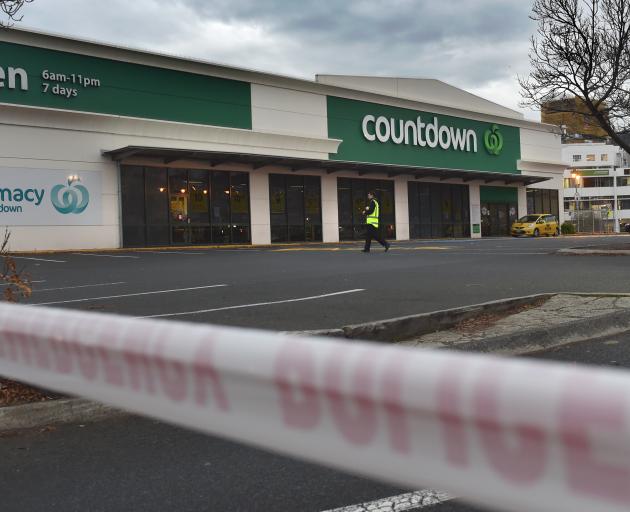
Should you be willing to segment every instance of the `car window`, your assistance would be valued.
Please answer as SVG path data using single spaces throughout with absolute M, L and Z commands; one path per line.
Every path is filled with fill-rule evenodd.
M 545 217 L 546 222 L 555 222 L 556 220 L 555 216 L 551 215 L 549 215 Z
M 533 223 L 537 221 L 539 217 L 539 215 L 527 215 L 518 219 L 518 222 L 523 223 Z

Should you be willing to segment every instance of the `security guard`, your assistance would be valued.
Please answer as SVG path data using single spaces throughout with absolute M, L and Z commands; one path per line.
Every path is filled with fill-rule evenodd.
M 382 238 L 379 229 L 379 218 L 380 210 L 379 203 L 376 201 L 374 193 L 371 191 L 367 193 L 368 203 L 363 213 L 366 217 L 366 236 L 364 248 L 362 252 L 366 253 L 370 252 L 371 243 L 372 239 L 377 240 L 385 249 L 385 253 L 390 249 L 390 244 Z

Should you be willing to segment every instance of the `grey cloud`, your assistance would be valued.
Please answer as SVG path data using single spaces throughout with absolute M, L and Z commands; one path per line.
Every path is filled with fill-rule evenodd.
M 211 61 L 310 78 L 317 72 L 386 75 L 438 78 L 460 87 L 481 90 L 489 83 L 504 82 L 507 89 L 513 90 L 516 72 L 527 73 L 527 41 L 534 28 L 528 17 L 532 5 L 522 0 L 308 0 L 300 1 L 270 0 L 109 0 L 105 2 L 77 0 L 36 1 L 25 10 L 25 23 L 42 29 L 201 58 Z M 515 96 L 513 106 L 519 101 Z

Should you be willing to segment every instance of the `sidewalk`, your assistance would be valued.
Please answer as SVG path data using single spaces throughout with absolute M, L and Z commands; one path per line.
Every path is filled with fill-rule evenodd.
M 544 327 L 551 330 L 555 327 L 623 311 L 630 311 L 630 296 L 584 296 L 564 294 L 557 294 L 540 304 L 525 308 L 520 312 L 511 314 L 487 312 L 461 322 L 452 328 L 423 335 L 401 342 L 402 345 L 438 348 L 451 348 L 468 343 L 477 342 L 491 338 L 504 337 Z

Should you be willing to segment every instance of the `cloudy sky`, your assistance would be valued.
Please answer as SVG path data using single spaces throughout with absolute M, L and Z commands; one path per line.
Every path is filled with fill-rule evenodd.
M 35 0 L 24 8 L 21 26 L 161 52 L 310 79 L 317 73 L 354 74 L 436 78 L 512 108 L 525 112 L 528 118 L 537 119 L 539 114 L 520 109 L 516 75 L 527 74 L 529 37 L 536 27 L 528 17 L 532 3 L 527 0 L 88 0 Z

